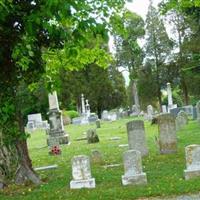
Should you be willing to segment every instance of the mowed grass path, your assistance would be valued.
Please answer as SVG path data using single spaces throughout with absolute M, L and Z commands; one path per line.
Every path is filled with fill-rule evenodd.
M 121 176 L 124 172 L 122 160 L 123 153 L 128 147 L 119 148 L 118 145 L 127 143 L 126 123 L 133 119 L 129 118 L 113 122 L 103 122 L 100 129 L 96 129 L 100 139 L 100 143 L 92 144 L 87 144 L 86 140 L 80 141 L 75 141 L 75 138 L 84 137 L 84 132 L 89 128 L 95 128 L 95 124 L 78 126 L 70 125 L 65 128 L 70 135 L 71 145 L 62 146 L 62 155 L 58 156 L 49 156 L 46 144 L 46 134 L 42 131 L 33 133 L 28 141 L 30 153 L 34 167 L 56 164 L 59 166 L 58 169 L 38 172 L 44 183 L 39 186 L 25 185 L 24 187 L 12 185 L 0 194 L 0 199 L 5 200 L 9 200 L 13 199 L 18 200 L 66 200 L 98 200 L 102 199 L 109 200 L 120 200 L 118 199 L 131 200 L 141 197 L 160 196 L 166 196 L 197 192 L 200 190 L 200 178 L 193 180 L 185 181 L 183 177 L 183 171 L 185 168 L 185 160 L 184 147 L 191 144 L 200 144 L 200 125 L 195 121 L 190 121 L 189 124 L 177 133 L 178 141 L 178 153 L 171 155 L 159 155 L 157 145 L 156 147 L 155 138 L 158 134 L 157 124 L 152 126 L 149 122 L 145 122 L 145 127 L 149 151 L 149 155 L 143 159 L 143 169 L 147 174 L 148 184 L 144 186 L 122 186 L 121 181 Z M 70 190 L 69 183 L 72 178 L 71 171 L 71 160 L 74 155 L 90 155 L 93 149 L 99 150 L 103 155 L 104 163 L 98 164 L 91 163 L 92 175 L 96 180 L 96 188 L 92 189 Z M 118 167 L 105 169 L 103 166 L 109 164 L 118 164 L 122 164 Z M 117 136 L 122 138 L 119 140 L 109 140 L 109 138 Z

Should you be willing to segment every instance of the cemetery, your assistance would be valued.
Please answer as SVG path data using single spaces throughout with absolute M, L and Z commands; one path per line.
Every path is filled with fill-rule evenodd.
M 0 200 L 128 200 L 200 200 L 200 14 L 200 0 L 88 0 L 82 1 L 50 0 L 0 0 L 0 189 Z

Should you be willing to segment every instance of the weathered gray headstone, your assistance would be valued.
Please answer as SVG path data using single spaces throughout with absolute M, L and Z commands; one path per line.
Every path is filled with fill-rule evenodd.
M 49 133 L 49 137 L 47 140 L 47 144 L 49 144 L 49 140 L 52 138 L 56 138 L 58 139 L 60 144 L 68 144 L 69 142 L 69 137 L 67 133 L 65 132 L 63 122 L 61 111 L 59 109 L 57 95 L 57 94 L 55 91 L 51 94 L 49 94 L 49 109 L 50 109 L 48 114 L 49 116 L 50 128 Z
M 141 154 L 139 151 L 135 150 L 128 150 L 130 151 L 126 151 L 123 156 L 124 168 L 125 172 L 123 176 L 122 177 L 122 183 L 123 185 L 136 184 L 146 184 L 147 182 L 146 172 L 145 174 L 142 170 L 142 163 Z
M 186 170 L 184 170 L 185 179 L 187 180 L 192 178 L 199 177 L 200 177 L 200 145 L 198 145 L 192 144 L 194 145 L 190 145 L 185 148 L 186 160 Z
M 96 129 L 89 129 L 87 132 L 87 139 L 88 143 L 98 143 L 99 142 L 99 138 L 96 132 Z
M 181 110 L 178 114 L 176 118 L 176 129 L 177 131 L 184 127 L 187 123 L 188 125 L 188 118 L 187 113 Z
M 159 139 L 159 143 L 160 153 L 163 154 L 168 154 L 177 152 L 177 142 L 176 131 L 175 118 L 172 114 L 166 113 L 162 114 L 161 114 L 157 117 L 158 121 Z
M 99 119 L 97 119 L 96 122 L 96 128 L 101 128 L 101 123 Z
M 197 116 L 197 120 L 200 124 L 200 101 L 198 101 L 196 105 L 196 110 Z
M 97 150 L 92 150 L 91 153 L 91 158 L 92 162 L 97 163 L 102 163 L 103 162 L 103 158 L 101 152 Z
M 140 151 L 142 156 L 147 155 L 148 153 L 148 151 L 146 143 L 145 131 L 144 126 L 144 122 L 141 120 L 134 120 L 127 123 L 127 129 L 128 139 L 129 149 L 132 149 Z
M 72 160 L 72 173 L 73 179 L 70 183 L 70 188 L 72 189 L 89 188 L 95 188 L 95 180 L 91 175 L 90 160 L 88 156 L 82 155 L 78 155 L 80 156 L 75 156 Z

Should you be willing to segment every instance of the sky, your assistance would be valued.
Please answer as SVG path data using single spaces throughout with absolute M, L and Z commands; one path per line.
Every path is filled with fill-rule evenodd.
M 148 0 L 133 0 L 133 2 L 131 3 L 127 3 L 126 6 L 129 10 L 138 14 L 139 15 L 145 20 L 148 9 L 148 8 L 150 1 Z M 129 82 L 128 74 L 129 76 L 128 72 L 124 71 L 122 73 L 125 78 L 126 84 L 127 86 Z M 156 8 L 158 4 L 158 3 L 162 2 L 160 1 L 162 0 L 152 0 L 153 2 L 153 4 Z M 111 38 L 109 46 L 110 46 L 112 50 L 113 47 L 113 38 Z M 141 40 L 141 44 L 143 43 Z

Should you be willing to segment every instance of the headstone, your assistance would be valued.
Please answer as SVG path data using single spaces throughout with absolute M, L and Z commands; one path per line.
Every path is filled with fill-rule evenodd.
M 92 143 L 98 143 L 99 142 L 99 138 L 96 132 L 96 129 L 89 129 L 87 132 L 87 140 L 89 144 Z
M 179 130 L 187 124 L 188 124 L 188 117 L 186 112 L 182 111 L 180 111 L 177 116 L 176 119 L 176 130 Z
M 148 150 L 147 148 L 145 135 L 144 122 L 141 120 L 134 120 L 127 123 L 127 127 L 128 139 L 129 149 L 132 149 L 140 151 L 142 156 L 144 156 L 148 154 Z
M 110 120 L 108 118 L 108 112 L 109 111 L 105 110 L 103 111 L 101 116 L 102 120 L 106 121 Z
M 177 142 L 176 131 L 175 118 L 172 114 L 166 113 L 162 114 L 161 113 L 158 117 L 158 121 L 159 139 L 159 143 L 160 153 L 163 154 L 168 154 L 177 152 Z
M 186 160 L 186 170 L 184 170 L 185 179 L 187 180 L 193 178 L 200 177 L 200 145 L 192 144 L 194 145 L 190 145 L 185 148 Z
M 101 128 L 101 123 L 99 119 L 97 119 L 96 122 L 96 128 Z
M 100 151 L 96 150 L 92 150 L 91 155 L 91 159 L 93 163 L 102 163 L 103 162 L 102 153 L 101 155 Z
M 89 188 L 95 188 L 95 179 L 91 177 L 90 161 L 89 157 L 84 155 L 78 155 L 80 156 L 75 156 L 72 160 L 72 173 L 73 179 L 70 183 L 70 188 L 72 189 Z
M 95 114 L 90 114 L 89 118 L 88 116 L 89 123 L 97 122 L 95 121 L 98 120 L 98 116 Z
M 167 113 L 167 106 L 166 105 L 162 105 L 162 111 L 163 113 Z
M 123 185 L 136 184 L 146 184 L 147 182 L 146 172 L 145 174 L 142 170 L 142 163 L 141 154 L 139 151 L 135 150 L 128 150 L 130 151 L 126 151 L 123 156 L 124 168 L 125 172 L 123 176 L 122 177 L 122 183 Z
M 49 94 L 49 110 L 50 108 L 48 115 L 49 115 L 50 127 L 49 134 L 49 138 L 47 139 L 47 143 L 49 146 L 49 140 L 51 140 L 51 138 L 56 139 L 54 138 L 58 139 L 60 145 L 61 144 L 68 144 L 69 142 L 69 137 L 67 133 L 65 132 L 63 122 L 61 111 L 59 109 L 57 96 L 56 92 L 51 93 L 53 94 Z
M 154 113 L 153 106 L 152 105 L 148 105 L 147 108 L 147 114 L 148 120 L 152 120 Z
M 116 121 L 118 118 L 117 113 L 115 112 L 109 112 L 108 119 L 110 121 Z
M 50 149 L 49 154 L 52 155 L 60 155 L 61 153 L 60 145 L 59 140 L 58 138 L 54 137 L 50 137 L 48 140 L 48 144 Z
M 200 124 L 200 101 L 198 101 L 196 105 L 196 110 L 197 116 L 197 120 Z
M 83 117 L 77 117 L 72 119 L 72 124 L 79 125 L 81 124 L 82 118 Z
M 41 113 L 35 113 L 37 114 L 32 114 L 28 115 L 28 121 L 33 121 L 37 123 L 38 121 L 39 123 L 42 122 L 42 118 Z
M 177 108 L 173 108 L 169 110 L 169 114 L 170 112 L 175 118 L 182 109 L 183 111 L 183 109 L 179 107 Z
M 193 114 L 193 106 L 191 105 L 186 105 L 188 106 L 183 106 L 182 108 L 188 115 L 192 116 Z

